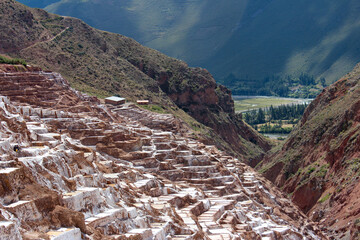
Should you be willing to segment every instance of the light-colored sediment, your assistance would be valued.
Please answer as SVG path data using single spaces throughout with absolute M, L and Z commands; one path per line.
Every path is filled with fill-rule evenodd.
M 58 74 L 39 72 L 9 72 L 0 74 L 0 158 L 0 196 L 0 239 L 37 239 L 46 238 L 59 240 L 72 239 L 224 239 L 326 239 L 316 226 L 270 183 L 244 164 L 214 147 L 205 145 L 189 137 L 191 132 L 180 120 L 171 115 L 153 113 L 129 104 L 122 106 L 101 105 L 99 101 L 81 94 L 69 88 L 65 80 Z M 18 153 L 13 150 L 14 144 L 22 147 Z

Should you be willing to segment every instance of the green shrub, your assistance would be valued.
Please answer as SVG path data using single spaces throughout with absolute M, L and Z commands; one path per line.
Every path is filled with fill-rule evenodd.
M 17 58 L 8 58 L 4 56 L 1 56 L 0 54 L 0 63 L 9 64 L 20 64 L 26 66 L 27 64 L 25 60 Z
M 331 193 L 329 193 L 326 195 L 317 202 L 322 203 L 329 199 L 331 195 Z
M 316 172 L 316 176 L 319 177 L 324 178 L 326 175 L 329 168 L 329 164 L 324 164 L 326 165 L 322 165 L 318 171 Z
M 316 170 L 316 168 L 315 167 L 311 167 L 309 168 L 307 173 L 310 174 Z

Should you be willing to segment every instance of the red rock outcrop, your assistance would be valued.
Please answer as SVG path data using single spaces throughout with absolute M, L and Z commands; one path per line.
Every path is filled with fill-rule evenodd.
M 231 96 L 231 91 L 225 87 L 217 84 L 211 75 L 206 69 L 196 68 L 190 68 L 184 63 L 178 65 L 174 65 L 172 69 L 165 72 L 161 71 L 158 65 L 154 64 L 151 60 L 138 62 L 129 57 L 129 61 L 150 77 L 156 80 L 163 92 L 167 94 L 174 103 L 201 123 L 211 128 L 225 140 L 225 142 L 229 143 L 232 149 L 244 156 L 244 160 L 254 167 L 262 157 L 261 151 L 267 152 L 270 148 L 270 144 L 261 135 L 245 124 L 239 116 L 235 114 L 233 100 Z M 261 147 L 259 153 L 252 156 L 248 156 L 249 149 Z M 253 157 L 257 158 L 249 161 Z
M 285 143 L 280 151 L 266 157 L 261 166 L 265 176 L 292 196 L 292 200 L 306 213 L 314 220 L 320 222 L 323 227 L 328 229 L 336 239 L 355 239 L 358 234 L 354 232 L 360 220 L 360 201 L 358 197 L 360 184 L 360 164 L 359 160 L 360 154 L 359 150 L 360 138 L 360 64 L 353 71 L 324 90 L 307 108 L 301 121 Z

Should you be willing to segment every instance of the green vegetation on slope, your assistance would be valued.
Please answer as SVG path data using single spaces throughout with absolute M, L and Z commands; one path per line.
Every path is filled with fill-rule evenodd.
M 0 55 L 0 63 L 9 64 L 20 64 L 26 66 L 27 64 L 25 60 L 17 58 L 10 58 Z
M 358 39 L 360 38 L 360 16 L 358 12 L 360 5 L 359 0 L 305 0 L 301 1 L 273 0 L 242 1 L 234 0 L 221 1 L 207 0 L 182 1 L 166 0 L 93 1 L 73 0 L 62 1 L 50 0 L 20 0 L 24 3 L 43 8 L 48 2 L 47 10 L 64 15 L 77 17 L 97 28 L 127 35 L 136 39 L 141 43 L 159 50 L 171 56 L 185 60 L 191 65 L 206 67 L 218 79 L 222 79 L 232 73 L 240 79 L 252 79 L 261 80 L 268 76 L 277 75 L 285 76 L 290 75 L 298 77 L 302 73 L 306 73 L 318 79 L 325 78 L 328 84 L 333 82 L 340 77 L 351 70 L 360 59 L 360 51 Z
M 138 105 L 141 107 L 150 111 L 163 114 L 166 113 L 168 113 L 162 106 L 154 104 L 150 104 L 148 105 Z
M 244 21 L 236 32 L 232 35 L 231 39 L 220 48 L 205 65 L 212 72 L 218 77 L 223 77 L 231 73 L 237 76 L 247 76 L 253 79 L 260 79 L 273 74 L 291 75 L 298 76 L 302 73 L 306 73 L 318 79 L 325 78 L 330 84 L 351 70 L 359 60 L 360 50 L 357 40 L 360 36 L 360 17 L 357 10 L 360 6 L 360 2 L 356 0 L 346 0 L 342 1 L 332 0 L 324 0 L 314 1 L 310 0 L 298 1 L 274 0 L 264 8 L 258 8 L 258 12 Z
M 293 201 L 305 212 L 318 210 L 331 199 L 332 203 L 328 210 L 328 214 L 339 214 L 339 210 L 335 210 L 340 194 L 351 195 L 354 188 L 359 184 L 360 168 L 358 153 L 358 145 L 360 141 L 359 112 L 360 87 L 359 89 L 360 68 L 359 64 L 353 71 L 324 90 L 307 108 L 301 120 L 281 147 L 269 154 L 257 167 L 266 177 L 292 196 Z M 310 196 L 304 199 L 304 193 Z M 337 212 L 332 213 L 333 209 Z
M 222 80 L 218 81 L 230 89 L 234 95 L 271 96 L 289 97 L 302 98 L 315 98 L 321 91 L 325 85 L 325 79 L 321 78 L 319 81 L 315 81 L 315 77 L 302 73 L 297 77 L 289 76 L 285 77 L 277 76 L 267 77 L 263 79 L 241 79 L 236 77 L 232 73 Z
M 217 48 L 231 36 L 231 32 L 241 18 L 247 4 L 247 0 L 243 1 L 237 1 L 233 0 L 227 1 L 200 0 L 190 1 L 160 0 L 96 1 L 71 0 L 69 1 L 59 1 L 44 8 L 48 11 L 63 15 L 77 17 L 94 27 L 104 30 L 119 33 L 134 38 L 142 44 L 158 50 L 168 55 L 184 60 L 192 65 L 202 66 L 196 63 L 199 63 L 212 55 L 211 49 Z M 33 0 L 33 6 L 40 0 Z

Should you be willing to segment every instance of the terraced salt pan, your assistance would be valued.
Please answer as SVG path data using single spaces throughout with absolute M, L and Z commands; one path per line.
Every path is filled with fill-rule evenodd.
M 81 240 L 81 233 L 80 229 L 76 228 L 59 228 L 61 229 L 50 231 L 46 234 L 50 237 L 51 240 Z
M 16 225 L 14 222 L 8 221 L 0 221 L 0 226 L 1 240 L 21 240 L 22 238 L 17 226 Z
M 194 235 L 202 231 L 207 239 L 245 239 L 243 232 L 253 232 L 257 237 L 268 238 L 274 236 L 274 232 L 279 231 L 283 238 L 295 239 L 295 235 L 312 231 L 305 229 L 298 229 L 276 217 L 270 207 L 257 202 L 255 195 L 267 198 L 271 198 L 251 170 L 238 162 L 238 160 L 225 155 L 212 146 L 206 146 L 179 134 L 171 115 L 157 115 L 135 107 L 107 109 L 106 106 L 87 103 L 95 112 L 64 113 L 68 118 L 50 118 L 54 111 L 34 107 L 31 117 L 34 121 L 28 125 L 32 138 L 28 144 L 38 140 L 45 141 L 55 138 L 59 141 L 45 148 L 24 148 L 25 153 L 32 156 L 18 158 L 39 184 L 55 191 L 63 198 L 64 206 L 85 214 L 85 225 L 98 228 L 103 234 L 111 238 L 136 237 L 143 239 L 194 239 Z M 65 125 L 75 123 L 68 131 L 73 131 L 74 136 L 88 138 L 94 137 L 92 144 L 107 140 L 105 135 L 123 131 L 133 137 L 137 137 L 145 144 L 135 152 L 130 149 L 127 150 L 133 158 L 128 161 L 121 157 L 112 157 L 97 151 L 95 145 L 86 146 L 66 133 L 59 137 L 55 131 L 47 125 L 54 121 Z M 60 229 L 48 232 L 55 239 L 78 239 L 79 229 Z M 161 176 L 171 176 L 177 172 L 187 172 L 172 182 Z M 172 170 L 160 169 L 157 162 L 157 158 L 170 165 Z M 25 206 L 31 202 L 13 203 L 12 208 Z M 237 220 L 233 231 L 229 219 Z M 164 131 L 156 129 L 160 125 L 169 129 Z M 139 115 L 145 116 L 141 123 L 137 119 Z M 5 218 L 17 221 L 16 216 Z M 140 170 L 134 170 L 135 161 Z M 271 206 L 276 207 L 280 200 Z M 18 119 L 23 118 L 17 113 Z M 14 230 L 19 229 L 14 224 Z M 73 184 L 70 190 L 69 183 Z M 99 128 L 100 124 L 105 130 Z M 101 112 L 101 117 L 96 111 Z M 116 122 L 116 118 L 122 121 Z
M 66 206 L 72 210 L 84 212 L 87 215 L 97 213 L 99 212 L 100 205 L 104 202 L 100 194 L 99 188 L 83 187 L 77 189 L 77 191 L 73 192 L 68 192 L 63 195 L 63 201 L 65 205 Z M 93 206 L 91 210 L 88 208 L 89 204 Z
M 0 174 L 7 174 L 12 173 L 20 169 L 18 168 L 7 168 L 3 169 L 0 169 Z

